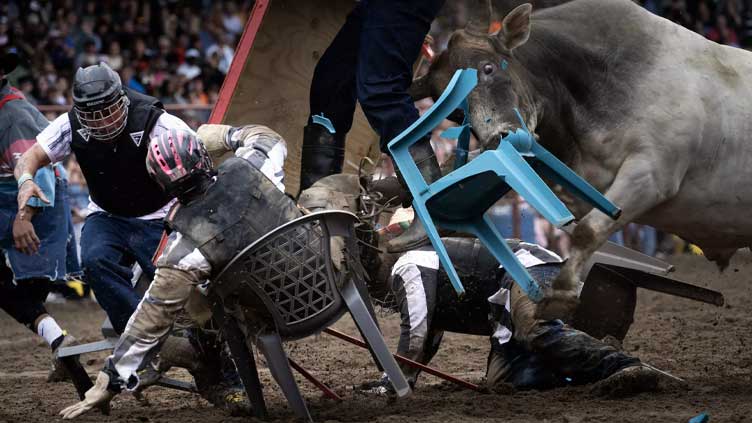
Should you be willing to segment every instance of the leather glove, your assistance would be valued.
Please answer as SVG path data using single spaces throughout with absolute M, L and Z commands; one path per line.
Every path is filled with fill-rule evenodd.
M 109 413 L 109 403 L 115 395 L 115 393 L 107 389 L 110 381 L 109 375 L 104 372 L 100 371 L 96 380 L 95 385 L 86 392 L 84 400 L 76 404 L 70 406 L 62 410 L 59 414 L 65 419 L 72 419 L 91 410 L 96 407 L 100 408 L 105 414 Z

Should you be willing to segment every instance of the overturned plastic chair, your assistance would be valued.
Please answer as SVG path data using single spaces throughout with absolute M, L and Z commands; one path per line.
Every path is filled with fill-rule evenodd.
M 252 339 L 264 355 L 272 375 L 279 385 L 297 417 L 310 421 L 310 414 L 294 379 L 281 341 L 300 339 L 319 332 L 337 321 L 348 310 L 380 367 L 389 377 L 398 396 L 408 395 L 410 387 L 385 343 L 374 318 L 364 280 L 365 276 L 358 257 L 354 226 L 358 219 L 351 213 L 340 211 L 322 211 L 302 216 L 275 229 L 241 251 L 221 272 L 212 283 L 210 295 L 217 300 L 214 312 L 223 315 L 230 348 L 249 397 L 259 417 L 263 417 L 265 408 L 252 353 L 243 339 Z M 333 252 L 331 245 L 338 245 Z
M 532 301 L 539 302 L 543 296 L 541 289 L 514 255 L 486 213 L 489 208 L 511 189 L 517 192 L 546 219 L 558 228 L 573 221 L 574 217 L 539 176 L 528 161 L 572 193 L 584 199 L 614 218 L 618 217 L 620 210 L 591 186 L 538 144 L 524 126 L 501 140 L 497 149 L 485 151 L 466 164 L 470 125 L 467 121 L 453 133 L 459 140 L 459 163 L 455 170 L 429 185 L 424 180 L 410 154 L 410 147 L 427 134 L 459 106 L 467 110 L 466 98 L 477 84 L 477 72 L 474 68 L 457 71 L 442 95 L 424 115 L 388 144 L 393 160 L 400 170 L 413 197 L 413 210 L 421 221 L 431 242 L 457 293 L 462 294 L 464 289 L 441 240 L 436 226 L 472 234 L 478 237 Z

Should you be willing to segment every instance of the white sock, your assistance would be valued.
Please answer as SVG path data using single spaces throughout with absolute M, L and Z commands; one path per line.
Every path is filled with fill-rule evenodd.
M 43 337 L 48 344 L 52 346 L 53 342 L 59 338 L 60 336 L 64 335 L 63 331 L 52 317 L 48 316 L 40 321 L 37 328 L 37 332 L 39 336 Z

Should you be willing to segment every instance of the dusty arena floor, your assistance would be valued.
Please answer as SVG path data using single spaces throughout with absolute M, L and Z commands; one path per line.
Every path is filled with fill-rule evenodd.
M 291 357 L 334 388 L 345 400 L 342 404 L 323 399 L 318 391 L 305 381 L 300 382 L 315 420 L 320 422 L 351 421 L 405 422 L 482 421 L 571 423 L 576 422 L 683 422 L 703 411 L 709 412 L 712 422 L 752 422 L 752 353 L 750 346 L 752 282 L 752 254 L 737 255 L 725 274 L 719 274 L 713 265 L 700 257 L 679 257 L 672 260 L 677 267 L 676 275 L 689 282 L 723 291 L 728 305 L 720 308 L 645 291 L 640 293 L 635 322 L 624 344 L 625 349 L 650 363 L 686 379 L 691 387 L 687 390 L 674 389 L 617 400 L 606 400 L 592 396 L 586 387 L 558 389 L 554 391 L 483 394 L 457 389 L 425 374 L 412 396 L 394 403 L 354 393 L 349 387 L 379 377 L 367 353 L 326 335 L 287 347 Z M 0 422 L 55 422 L 59 410 L 77 399 L 73 387 L 65 383 L 49 384 L 45 382 L 49 352 L 40 340 L 0 311 Z M 140 405 L 129 394 L 118 397 L 109 418 L 95 412 L 83 417 L 78 421 L 96 421 L 204 423 L 251 420 L 230 417 L 194 395 L 153 387 L 147 394 L 149 405 Z M 483 338 L 449 334 L 433 364 L 443 370 L 479 383 L 484 372 L 488 341 Z M 49 308 L 67 328 L 84 341 L 98 341 L 103 312 L 92 302 L 70 303 Z M 266 369 L 260 369 L 272 418 L 285 421 L 293 420 L 292 415 Z M 398 329 L 395 315 L 382 322 L 391 344 L 395 345 Z M 104 355 L 86 356 L 87 369 L 92 376 L 101 366 Z M 352 334 L 355 330 L 349 319 L 337 323 L 337 328 Z M 174 375 L 184 379 L 187 375 L 179 371 Z

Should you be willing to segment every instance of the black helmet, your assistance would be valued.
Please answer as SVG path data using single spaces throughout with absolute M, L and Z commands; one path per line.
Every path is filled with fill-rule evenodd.
M 213 170 L 212 163 L 203 143 L 191 131 L 176 129 L 164 132 L 150 140 L 146 161 L 146 168 L 151 178 L 166 192 L 170 195 L 180 197 L 192 191 L 204 182 Z
M 118 136 L 126 128 L 129 100 L 125 94 L 119 75 L 110 68 L 106 63 L 100 62 L 99 64 L 77 69 L 73 84 L 73 90 L 74 110 L 77 118 L 82 127 L 88 131 L 93 138 L 101 140 L 111 140 Z

